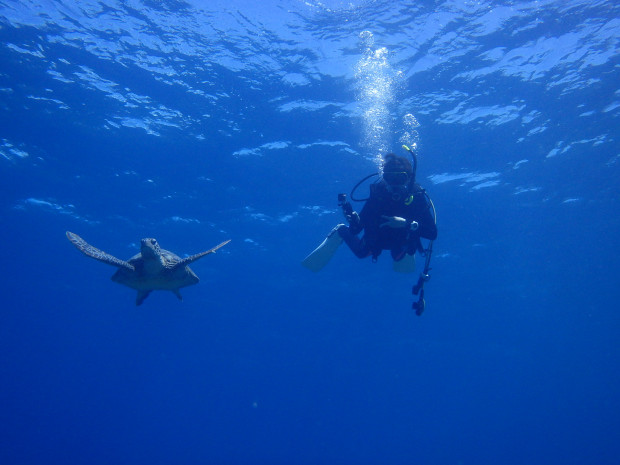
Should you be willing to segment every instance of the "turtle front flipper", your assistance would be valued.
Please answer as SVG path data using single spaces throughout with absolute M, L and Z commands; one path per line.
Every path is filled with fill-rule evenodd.
M 186 266 L 208 254 L 214 253 L 220 248 L 229 243 L 232 240 L 227 240 L 210 249 L 185 258 L 178 262 L 174 264 L 175 269 L 180 266 Z
M 129 263 L 119 259 L 90 245 L 79 236 L 67 230 L 66 236 L 74 246 L 84 254 L 101 262 L 121 268 L 125 268 L 131 271 L 136 269 Z

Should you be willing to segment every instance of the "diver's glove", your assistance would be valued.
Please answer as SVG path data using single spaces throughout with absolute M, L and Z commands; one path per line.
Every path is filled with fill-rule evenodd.
M 393 228 L 405 228 L 409 225 L 408 224 L 407 220 L 401 217 L 394 216 L 390 216 L 382 215 L 382 219 L 388 220 L 381 224 L 380 223 L 380 227 L 384 227 L 387 226 Z

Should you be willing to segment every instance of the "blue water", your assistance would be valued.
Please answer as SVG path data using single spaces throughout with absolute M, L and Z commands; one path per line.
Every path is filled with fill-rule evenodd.
M 308 1 L 0 0 L 0 157 L 2 292 L 0 331 L 0 464 L 458 464 L 462 465 L 617 464 L 620 456 L 619 286 L 620 188 L 620 5 L 614 1 Z M 401 144 L 418 145 L 418 181 L 426 187 L 437 208 L 438 229 L 423 316 L 414 315 L 411 291 L 424 262 L 412 276 L 394 273 L 387 253 L 376 263 L 358 260 L 343 246 L 320 274 L 305 270 L 299 263 L 342 218 L 335 197 L 375 170 L 380 156 L 389 150 L 405 156 Z M 202 282 L 182 290 L 183 303 L 170 292 L 155 292 L 138 308 L 134 291 L 110 281 L 114 268 L 83 256 L 64 238 L 67 229 L 123 260 L 136 254 L 141 237 L 156 237 L 163 247 L 185 257 L 231 238 L 229 245 L 191 265 Z

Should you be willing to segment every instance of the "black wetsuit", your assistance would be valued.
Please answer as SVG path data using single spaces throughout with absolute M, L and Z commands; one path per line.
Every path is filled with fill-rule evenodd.
M 409 194 L 395 198 L 383 181 L 370 185 L 370 196 L 363 208 L 358 219 L 355 214 L 349 226 L 341 226 L 338 230 L 339 234 L 357 257 L 362 258 L 372 255 L 375 260 L 383 250 L 390 250 L 393 260 L 400 260 L 407 254 L 413 255 L 416 251 L 422 249 L 420 238 L 434 240 L 437 236 L 437 228 L 423 189 L 417 184 L 413 184 L 409 190 Z M 410 224 L 415 220 L 418 224 L 417 230 L 411 230 L 407 227 L 395 228 L 380 225 L 387 221 L 383 216 L 404 218 Z M 408 204 L 404 202 L 413 194 L 413 200 Z M 363 230 L 364 234 L 361 239 L 356 236 Z

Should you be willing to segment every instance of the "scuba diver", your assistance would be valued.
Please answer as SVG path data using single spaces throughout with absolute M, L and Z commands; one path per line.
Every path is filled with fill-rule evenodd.
M 419 252 L 426 257 L 426 265 L 418 283 L 413 290 L 414 295 L 422 290 L 419 302 L 414 304 L 419 316 L 424 309 L 423 292 L 424 282 L 431 278 L 428 274 L 432 249 L 432 242 L 437 236 L 434 206 L 425 191 L 415 180 L 417 161 L 415 154 L 408 146 L 402 146 L 412 155 L 413 165 L 408 158 L 389 153 L 385 155 L 382 165 L 381 173 L 372 174 L 361 180 L 351 191 L 351 200 L 366 201 L 360 213 L 355 212 L 346 198 L 346 194 L 339 194 L 338 200 L 349 225 L 339 224 L 332 230 L 321 244 L 302 261 L 303 265 L 313 271 L 318 272 L 329 262 L 343 240 L 358 258 L 371 257 L 375 263 L 382 251 L 389 250 L 393 259 L 393 270 L 406 273 L 415 271 L 415 253 Z M 361 183 L 374 176 L 379 176 L 378 180 L 370 185 L 370 196 L 366 199 L 355 199 L 354 193 Z M 431 241 L 427 250 L 422 246 L 421 237 Z

